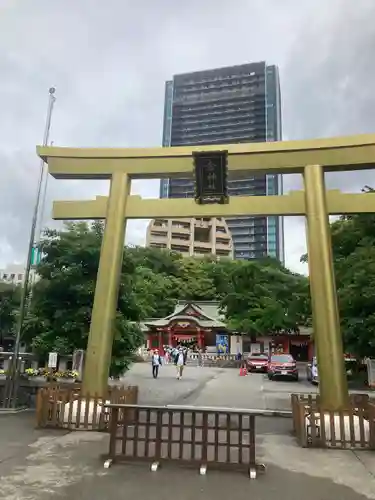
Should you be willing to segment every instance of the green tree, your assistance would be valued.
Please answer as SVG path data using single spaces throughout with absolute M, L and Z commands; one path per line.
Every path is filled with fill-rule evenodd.
M 20 303 L 21 287 L 16 286 L 4 282 L 0 282 L 0 344 L 2 343 L 5 336 L 13 335 L 15 330 L 17 318 L 18 310 Z
M 159 318 L 167 316 L 173 312 L 177 301 L 180 296 L 181 285 L 181 281 L 174 276 L 161 273 L 157 274 L 149 268 L 140 266 L 135 269 L 132 279 L 133 283 L 133 291 L 137 298 L 137 304 L 139 308 L 139 319 L 152 318 Z
M 299 327 L 309 323 L 309 299 L 307 279 L 284 268 L 278 261 L 270 259 L 263 261 L 242 261 L 233 266 L 233 270 L 229 277 L 229 291 L 222 299 L 222 308 L 229 320 L 229 327 L 236 331 L 254 336 L 271 332 L 298 331 Z
M 359 247 L 345 259 L 345 265 L 341 261 L 338 273 L 338 292 L 341 324 L 344 342 L 346 350 L 361 357 L 375 357 L 375 289 L 374 285 L 375 281 L 375 247 L 363 247 Z
M 201 263 L 201 268 L 212 284 L 214 291 L 215 295 L 215 299 L 219 300 L 225 297 L 229 290 L 230 277 L 236 266 L 241 265 L 241 261 L 232 260 L 225 258 L 217 261 L 210 259 L 204 259 Z
M 32 346 L 41 356 L 45 357 L 49 351 L 55 351 L 61 354 L 70 354 L 76 349 L 86 349 L 100 252 L 103 226 L 100 222 L 90 226 L 85 223 L 78 223 L 67 223 L 62 231 L 48 230 L 42 242 L 42 251 L 45 256 L 38 267 L 39 281 L 33 286 L 30 312 L 24 325 L 23 340 Z M 115 337 L 112 354 L 113 366 L 127 366 L 135 350 L 144 341 L 140 328 L 133 323 L 138 321 L 142 313 L 128 276 L 134 274 L 135 266 L 131 259 L 130 254 L 126 253 L 123 263 L 118 308 L 115 329 Z
M 183 260 L 182 255 L 176 252 L 165 249 L 135 247 L 126 249 L 127 251 L 131 252 L 133 261 L 136 266 L 144 267 L 149 269 L 158 274 L 163 274 L 169 276 L 180 277 L 181 273 L 181 265 Z
M 361 357 L 368 356 L 375 357 L 375 312 L 374 308 L 375 292 L 374 288 L 375 278 L 375 214 L 357 214 L 359 215 L 343 216 L 331 225 L 333 254 L 337 291 L 339 300 L 340 318 L 345 350 Z M 373 195 L 373 190 L 367 187 L 363 190 L 369 195 Z
M 198 258 L 190 257 L 183 260 L 181 264 L 181 278 L 180 276 L 181 284 L 179 290 L 180 298 L 182 299 L 194 301 L 209 300 L 216 300 L 216 291 L 213 278 L 208 275 L 206 267 L 207 262 L 204 261 Z
M 375 279 L 375 214 L 357 214 L 342 216 L 331 224 L 332 250 L 340 314 L 341 328 L 345 350 L 361 357 L 368 356 L 375 356 L 375 312 L 374 308 L 375 298 L 375 291 L 374 287 Z M 374 190 L 366 185 L 362 191 L 369 196 L 374 195 Z M 307 263 L 308 257 L 306 253 L 300 258 Z

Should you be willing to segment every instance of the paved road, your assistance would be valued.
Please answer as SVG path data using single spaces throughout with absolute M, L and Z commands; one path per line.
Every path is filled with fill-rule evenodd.
M 45 431 L 35 429 L 35 416 L 33 412 L 25 412 L 12 415 L 0 415 L 0 474 L 1 472 L 1 466 L 12 458 L 23 454 L 29 445 L 35 442 L 46 434 Z M 52 431 L 52 436 L 61 436 L 61 431 Z
M 209 399 L 211 405 L 226 407 L 238 407 L 266 410 L 290 410 L 290 394 L 294 392 L 309 393 L 318 390 L 303 378 L 298 382 L 286 380 L 274 380 L 270 381 L 266 375 L 257 373 L 253 373 L 249 374 L 245 377 L 240 377 L 238 371 L 233 369 L 224 369 L 215 373 L 212 377 L 208 379 L 201 391 L 195 391 L 184 399 L 186 404 L 195 404 L 204 406 Z M 199 370 L 207 370 L 198 368 L 189 368 L 186 375 L 188 375 Z
M 176 371 L 174 365 L 168 365 L 160 367 L 160 373 L 158 379 L 153 379 L 151 371 L 151 365 L 147 363 L 138 363 L 133 366 L 131 370 L 122 380 L 123 383 L 131 385 L 139 385 L 140 404 L 154 404 L 158 405 L 175 404 L 185 404 L 186 400 L 198 394 L 204 388 L 206 384 L 222 375 L 225 369 L 211 368 L 186 367 L 182 380 L 176 380 Z
M 51 500 L 57 498 L 64 500 L 94 500 L 98 498 L 117 500 L 132 496 L 160 500 L 176 495 L 177 489 L 180 500 L 200 499 L 211 500 L 223 500 L 235 494 L 236 499 L 278 500 L 283 497 L 292 500 L 330 500 L 334 498 L 345 500 L 375 499 L 375 454 L 344 451 L 305 450 L 297 447 L 290 433 L 290 419 L 258 419 L 257 453 L 259 461 L 265 462 L 268 467 L 266 474 L 251 483 L 243 474 L 227 472 L 219 474 L 209 470 L 207 476 L 201 478 L 196 471 L 183 470 L 170 466 L 151 474 L 146 464 L 135 466 L 116 465 L 106 471 L 98 457 L 107 450 L 108 436 L 100 433 L 80 432 L 65 433 L 33 430 L 33 416 L 29 412 L 13 416 L 0 416 L 0 500 Z M 125 379 L 128 383 L 136 383 L 140 386 L 141 402 L 155 404 L 196 404 L 245 407 L 266 404 L 268 396 L 279 387 L 287 399 L 290 384 L 272 382 L 269 386 L 261 375 L 239 377 L 233 370 L 203 369 L 195 368 L 187 369 L 183 380 L 176 381 L 173 367 L 164 367 L 159 380 L 152 380 L 149 365 L 135 365 Z
M 375 481 L 370 469 L 371 464 L 365 468 L 361 461 L 364 455 L 358 457 L 350 452 L 329 452 L 307 451 L 295 447 L 291 439 L 267 439 L 266 435 L 258 438 L 261 458 L 267 461 L 268 467 L 266 474 L 251 482 L 243 475 L 239 473 L 209 471 L 205 477 L 198 476 L 197 471 L 166 466 L 156 473 L 151 473 L 146 464 L 136 466 L 116 465 L 106 471 L 98 457 L 107 448 L 107 436 L 99 433 L 74 432 L 66 435 L 44 437 L 30 445 L 23 453 L 1 465 L 0 498 L 5 500 L 51 500 L 57 498 L 61 500 L 90 500 L 102 498 L 109 500 L 121 500 L 132 497 L 142 499 L 164 500 L 174 495 L 177 490 L 179 499 L 184 500 L 200 499 L 211 500 L 223 500 L 234 496 L 239 500 L 251 498 L 262 500 L 279 500 L 284 497 L 290 500 L 331 500 L 336 497 L 342 500 L 375 499 Z
M 171 365 L 161 367 L 159 379 L 153 380 L 151 373 L 151 367 L 146 363 L 137 363 L 123 380 L 124 383 L 138 385 L 140 389 L 140 402 L 150 404 L 191 404 L 195 403 L 203 389 L 208 385 L 213 388 L 211 403 L 220 406 L 237 406 L 241 404 L 244 408 L 277 409 L 289 409 L 290 393 L 295 392 L 317 392 L 316 387 L 307 382 L 301 370 L 301 381 L 295 382 L 286 380 L 269 381 L 266 375 L 253 373 L 241 378 L 237 369 L 227 369 L 187 366 L 183 378 L 177 382 L 175 378 L 175 367 Z M 228 383 L 231 388 L 235 383 L 236 389 L 233 393 L 227 389 Z M 207 397 L 203 394 L 199 400 L 199 404 L 204 404 L 203 399 Z

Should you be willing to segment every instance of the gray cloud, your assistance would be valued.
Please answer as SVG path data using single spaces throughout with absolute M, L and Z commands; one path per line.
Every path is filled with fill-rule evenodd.
M 34 0 L 30 2 L 0 0 L 0 108 L 1 112 L 0 129 L 0 264 L 25 258 L 39 163 L 35 155 L 35 144 L 41 143 L 49 86 L 57 85 L 57 97 L 51 133 L 55 145 L 74 146 L 151 146 L 160 144 L 165 80 L 177 73 L 260 60 L 280 65 L 285 137 L 291 139 L 369 132 L 373 131 L 375 73 L 373 62 L 375 31 L 373 24 L 375 5 L 372 0 L 304 0 L 236 0 L 176 2 L 172 0 L 150 1 L 100 0 Z M 91 198 L 98 194 L 105 194 L 108 188 L 106 183 L 50 181 L 47 208 L 53 199 Z M 304 250 L 304 219 L 290 218 L 286 220 L 287 264 L 295 269 L 304 269 L 297 261 Z M 327 186 L 356 191 L 366 184 L 374 185 L 372 172 L 328 177 Z M 144 235 L 144 223 L 136 221 L 128 225 L 129 242 L 142 242 Z M 134 191 L 145 196 L 158 196 L 157 182 L 142 182 L 134 185 Z M 292 176 L 285 179 L 286 189 L 299 189 L 300 180 Z

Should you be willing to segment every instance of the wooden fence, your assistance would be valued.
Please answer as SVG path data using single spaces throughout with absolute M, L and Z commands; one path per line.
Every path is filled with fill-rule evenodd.
M 230 409 L 171 406 L 150 406 L 108 404 L 104 406 L 111 411 L 110 437 L 109 452 L 105 456 L 105 468 L 116 462 L 144 461 L 149 462 L 154 472 L 162 463 L 171 462 L 187 466 L 199 466 L 200 474 L 205 474 L 208 466 L 217 468 L 246 470 L 251 478 L 255 478 L 258 471 L 264 471 L 264 465 L 256 463 L 255 424 L 256 412 Z
M 97 394 L 82 394 L 80 384 L 70 384 L 62 385 L 54 384 L 50 386 L 42 388 L 38 391 L 36 409 L 37 427 L 42 428 L 52 428 L 74 430 L 99 430 L 104 431 L 109 429 L 109 411 L 104 409 L 103 405 L 106 403 L 135 404 L 138 402 L 138 387 L 134 386 L 125 387 L 115 386 L 108 387 L 108 392 L 104 397 Z
M 369 399 L 368 394 L 351 394 L 348 408 L 341 411 L 329 411 L 321 408 L 319 395 L 303 395 L 291 394 L 291 400 L 294 430 L 298 443 L 303 447 L 311 447 L 353 449 L 368 449 L 375 450 L 375 403 Z

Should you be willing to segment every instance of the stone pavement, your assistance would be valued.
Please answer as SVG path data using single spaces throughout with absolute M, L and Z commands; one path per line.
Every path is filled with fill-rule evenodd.
M 92 500 L 96 499 L 117 500 L 133 497 L 143 499 L 163 500 L 178 493 L 179 500 L 201 499 L 210 500 L 227 500 L 232 494 L 239 500 L 251 498 L 262 500 L 277 500 L 281 498 L 291 500 L 329 500 L 333 498 L 343 500 L 375 499 L 375 468 L 371 454 L 334 451 L 304 450 L 296 447 L 292 438 L 284 435 L 258 435 L 259 459 L 267 464 L 267 473 L 252 482 L 242 473 L 208 471 L 206 476 L 199 476 L 197 470 L 180 469 L 174 466 L 166 466 L 155 473 L 151 473 L 147 464 L 132 465 L 115 465 L 106 470 L 98 456 L 107 450 L 108 435 L 88 432 L 54 433 L 46 432 L 0 464 L 0 500 L 50 500 L 57 498 L 64 500 Z M 18 420 L 18 430 L 21 423 L 25 426 L 31 423 L 28 414 L 24 412 Z M 8 419 L 14 420 L 14 416 L 1 416 L 0 427 Z
M 265 382 L 263 374 L 250 374 L 244 377 L 239 376 L 239 371 L 234 369 L 226 369 L 208 381 L 201 392 L 193 394 L 186 400 L 186 404 L 193 404 L 199 406 L 238 407 L 239 408 L 267 409 L 266 401 L 264 396 L 263 387 Z M 196 370 L 200 370 L 204 371 L 205 369 L 196 368 Z
M 216 368 L 206 368 L 202 369 L 195 367 L 186 367 L 183 378 L 177 382 L 175 377 L 176 373 L 175 365 L 171 364 L 161 367 L 157 379 L 152 379 L 151 367 L 151 363 L 138 363 L 133 365 L 131 370 L 121 380 L 122 383 L 129 385 L 138 385 L 139 389 L 139 404 L 161 405 L 174 404 L 183 404 L 201 391 L 207 383 L 225 373 L 228 370 Z
M 35 429 L 35 417 L 33 412 L 23 412 L 11 415 L 0 415 L 0 473 L 1 473 L 3 465 L 15 457 L 22 455 L 27 447 L 35 442 L 46 433 L 42 430 Z M 61 431 L 53 431 L 51 436 L 61 436 Z
M 251 373 L 244 377 L 240 377 L 238 370 L 232 369 L 224 369 L 210 378 L 199 393 L 195 392 L 187 398 L 183 404 L 194 404 L 200 406 L 208 405 L 208 400 L 210 406 L 221 406 L 267 410 L 291 411 L 290 398 L 291 393 L 317 393 L 317 387 L 309 383 L 302 378 L 299 382 L 284 380 L 272 380 L 271 382 L 265 374 Z M 370 396 L 375 397 L 375 393 L 369 392 Z M 354 391 L 365 393 L 369 391 Z
M 273 410 L 290 411 L 290 394 L 293 392 L 309 392 L 310 388 L 302 383 L 296 383 L 292 381 L 269 381 L 267 377 L 263 374 L 252 373 L 244 377 L 239 376 L 238 370 L 228 369 L 217 374 L 209 380 L 199 394 L 194 393 L 186 399 L 185 404 L 194 404 L 199 406 L 203 406 L 209 404 L 213 406 L 220 406 L 257 409 L 262 410 Z M 301 391 L 301 386 L 305 389 Z
M 267 473 L 252 482 L 242 473 L 208 471 L 207 476 L 199 476 L 196 470 L 179 469 L 170 465 L 153 474 L 145 463 L 135 466 L 116 465 L 105 470 L 99 456 L 107 450 L 108 438 L 106 434 L 86 432 L 69 432 L 33 431 L 34 417 L 30 412 L 16 415 L 0 415 L 0 500 L 50 500 L 56 498 L 63 500 L 93 500 L 101 498 L 111 500 L 135 497 L 159 500 L 178 495 L 179 500 L 204 499 L 226 500 L 233 495 L 239 500 L 251 498 L 262 500 L 329 500 L 333 498 L 343 500 L 375 499 L 375 453 L 343 451 L 305 450 L 297 447 L 289 432 L 291 423 L 287 418 L 258 418 L 257 430 L 258 460 L 267 464 Z M 173 367 L 164 367 L 163 375 L 156 381 L 152 379 L 147 366 L 136 365 L 125 379 L 139 382 L 143 403 L 176 404 L 192 404 L 198 402 L 208 406 L 252 406 L 243 402 L 249 400 L 260 404 L 264 401 L 257 390 L 263 379 L 258 375 L 253 378 L 229 376 L 230 370 L 221 371 L 206 369 L 187 370 L 185 380 L 176 381 Z

